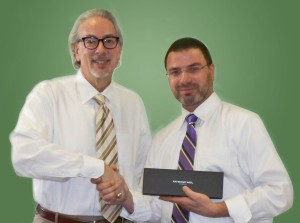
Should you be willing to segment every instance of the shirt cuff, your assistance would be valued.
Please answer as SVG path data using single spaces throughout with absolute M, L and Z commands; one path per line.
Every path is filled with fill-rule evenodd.
M 151 215 L 151 208 L 149 203 L 147 199 L 145 199 L 143 195 L 139 192 L 130 190 L 131 193 L 133 198 L 134 206 L 134 212 L 131 214 L 129 214 L 125 208 L 122 208 L 121 216 L 128 219 L 132 221 L 147 221 L 150 219 Z
M 104 174 L 104 162 L 101 160 L 93 157 L 87 156 L 83 156 L 83 164 L 81 169 L 78 175 L 78 177 L 93 178 L 98 178 Z
M 245 200 L 242 195 L 238 195 L 234 197 L 226 200 L 225 202 L 230 216 L 233 220 L 236 223 L 246 223 L 250 221 L 252 217 L 251 211 L 250 210 Z

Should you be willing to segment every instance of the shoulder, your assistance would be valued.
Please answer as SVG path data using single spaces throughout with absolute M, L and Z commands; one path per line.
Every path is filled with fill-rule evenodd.
M 240 119 L 238 120 L 242 119 L 255 118 L 259 117 L 258 114 L 250 110 L 244 108 L 237 105 L 226 102 L 222 102 L 221 110 L 222 114 L 229 117 L 229 118 Z
M 164 127 L 157 132 L 154 137 L 154 141 L 156 139 L 165 139 L 177 133 L 181 125 L 182 119 L 180 115 L 179 117 L 178 117 L 169 123 Z
M 258 127 L 263 127 L 264 125 L 262 120 L 258 114 L 252 111 L 236 105 L 226 102 L 222 102 L 222 105 L 220 111 L 221 122 L 226 128 L 234 130 L 235 132 L 248 130 L 255 129 Z
M 119 101 L 123 101 L 129 103 L 142 103 L 142 100 L 140 95 L 133 90 L 119 84 L 115 82 L 112 82 L 113 91 L 115 96 L 121 100 Z
M 69 86 L 70 84 L 74 84 L 75 82 L 75 75 L 67 75 L 69 76 L 64 76 L 53 78 L 54 79 L 44 80 L 35 85 L 34 90 L 49 90 L 55 88 L 59 89 L 60 88 L 64 88 Z
M 112 82 L 113 87 L 114 91 L 115 91 L 125 94 L 126 96 L 128 95 L 136 97 L 136 96 L 139 97 L 139 95 L 133 90 L 126 87 L 115 82 Z
M 54 97 L 56 98 L 67 92 L 72 89 L 73 91 L 75 88 L 75 75 L 69 75 L 67 76 L 63 76 L 47 80 L 44 80 L 35 85 L 32 90 L 28 96 L 28 97 L 32 97 L 50 98 Z

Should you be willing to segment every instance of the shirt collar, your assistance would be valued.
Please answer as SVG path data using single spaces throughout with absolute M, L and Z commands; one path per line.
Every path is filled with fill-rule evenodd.
M 86 103 L 99 93 L 98 90 L 93 87 L 85 78 L 82 74 L 80 70 L 78 70 L 76 76 L 77 89 L 78 89 L 80 99 L 82 104 Z M 105 98 L 109 101 L 111 101 L 114 85 L 113 80 L 111 83 L 101 94 L 105 96 Z

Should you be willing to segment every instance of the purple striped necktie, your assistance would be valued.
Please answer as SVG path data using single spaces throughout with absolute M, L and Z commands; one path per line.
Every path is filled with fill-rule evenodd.
M 197 137 L 195 129 L 195 124 L 198 118 L 198 117 L 193 114 L 189 114 L 185 119 L 187 123 L 187 128 L 185 138 L 184 138 L 180 152 L 178 165 L 178 169 L 181 170 L 193 170 L 194 161 L 195 149 L 196 149 Z M 174 203 L 171 222 L 178 223 L 184 223 L 189 222 L 189 211 L 188 211 L 184 209 L 179 205 Z

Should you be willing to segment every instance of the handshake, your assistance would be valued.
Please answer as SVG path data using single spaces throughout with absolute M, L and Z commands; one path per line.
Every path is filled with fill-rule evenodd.
M 122 205 L 129 213 L 133 213 L 134 209 L 134 207 L 132 195 L 125 181 L 123 176 L 119 174 L 117 166 L 113 164 L 113 165 L 109 166 L 106 164 L 105 163 L 104 174 L 100 177 L 95 179 L 95 178 L 91 179 L 91 182 L 96 185 L 96 189 L 99 191 L 99 195 L 102 200 L 107 204 L 114 205 Z

